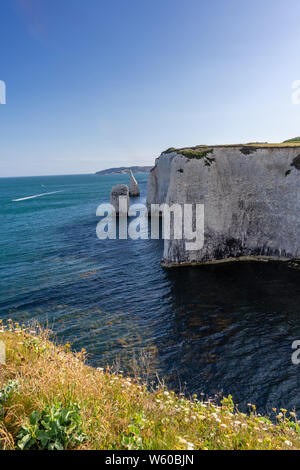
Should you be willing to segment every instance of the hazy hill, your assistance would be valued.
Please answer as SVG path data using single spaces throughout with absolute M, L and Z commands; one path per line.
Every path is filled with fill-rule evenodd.
M 109 174 L 124 174 L 129 173 L 129 170 L 132 170 L 133 173 L 147 173 L 151 171 L 152 166 L 133 166 L 129 167 L 123 167 L 111 168 L 103 170 L 96 172 L 96 174 L 104 175 Z

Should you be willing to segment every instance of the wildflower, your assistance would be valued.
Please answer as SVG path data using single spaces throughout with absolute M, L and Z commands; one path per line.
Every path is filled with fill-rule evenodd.
M 178 436 L 178 440 L 183 444 L 186 446 L 187 446 L 187 450 L 194 450 L 194 444 L 187 441 L 183 438 L 180 436 Z
M 220 427 L 225 428 L 227 428 L 227 425 L 223 423 L 220 425 Z
M 284 444 L 286 444 L 288 446 L 292 446 L 292 443 L 290 441 L 286 440 L 285 439 Z

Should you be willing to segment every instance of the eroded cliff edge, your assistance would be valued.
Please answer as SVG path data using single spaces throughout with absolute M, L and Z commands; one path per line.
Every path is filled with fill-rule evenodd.
M 204 247 L 197 251 L 185 251 L 185 240 L 165 240 L 164 245 L 163 264 L 167 265 L 190 264 L 223 261 L 234 259 L 273 259 L 288 260 L 300 258 L 300 145 L 263 145 L 201 146 L 190 149 L 170 149 L 160 155 L 150 173 L 147 191 L 147 204 L 176 203 L 195 203 L 204 204 L 205 217 L 204 222 L 205 232 Z

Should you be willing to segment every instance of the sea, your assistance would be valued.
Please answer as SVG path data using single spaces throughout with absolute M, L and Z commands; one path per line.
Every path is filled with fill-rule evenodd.
M 54 339 L 62 343 L 71 343 L 73 350 L 86 349 L 91 366 L 121 370 L 128 374 L 139 375 L 151 384 L 159 382 L 180 393 L 218 399 L 230 393 L 241 410 L 247 410 L 248 404 L 256 403 L 259 412 L 272 413 L 272 407 L 300 411 L 299 377 L 300 367 L 292 363 L 292 343 L 300 338 L 300 272 L 279 263 L 242 263 L 165 269 L 161 265 L 163 240 L 98 240 L 95 230 L 100 219 L 95 215 L 98 205 L 109 201 L 110 188 L 116 184 L 129 182 L 128 175 L 95 175 L 91 174 L 12 178 L 0 178 L 1 219 L 0 232 L 0 319 L 29 324 L 38 323 L 49 328 Z M 142 193 L 137 202 L 145 202 L 148 174 L 136 174 Z

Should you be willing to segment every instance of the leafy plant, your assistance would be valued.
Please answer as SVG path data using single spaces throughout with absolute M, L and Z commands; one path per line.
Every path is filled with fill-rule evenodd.
M 144 428 L 147 421 L 145 417 L 143 412 L 137 413 L 133 415 L 131 424 L 129 425 L 126 433 L 122 433 L 121 443 L 123 447 L 129 450 L 141 450 L 144 448 L 143 444 L 143 440 L 141 434 L 141 432 Z
M 62 450 L 75 447 L 85 440 L 82 428 L 82 421 L 80 413 L 80 409 L 78 405 L 71 402 L 67 408 L 63 408 L 62 403 L 53 404 L 52 406 L 48 405 L 42 412 L 34 411 L 31 414 L 27 424 L 23 425 L 17 437 L 17 448 L 21 450 L 35 449 L 42 450 L 46 449 L 51 450 Z
M 46 346 L 41 339 L 42 338 L 36 337 L 29 337 L 25 339 L 24 344 L 25 348 L 29 350 L 30 351 L 32 351 L 37 354 L 41 354 L 46 351 Z
M 2 406 L 10 397 L 12 393 L 18 389 L 19 385 L 18 381 L 16 380 L 10 380 L 4 387 L 1 391 L 0 389 L 0 415 L 2 414 L 3 410 L 3 406 Z
M 222 408 L 230 412 L 234 412 L 234 403 L 231 395 L 227 395 L 229 396 L 227 397 L 224 396 L 222 400 L 221 399 Z

